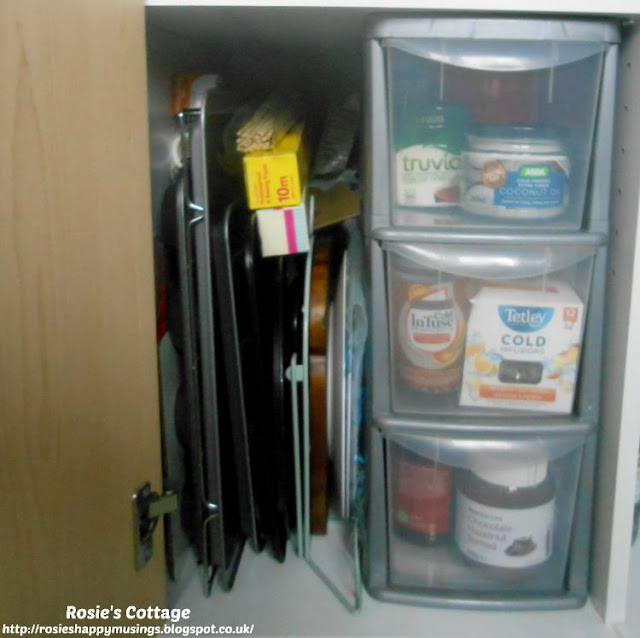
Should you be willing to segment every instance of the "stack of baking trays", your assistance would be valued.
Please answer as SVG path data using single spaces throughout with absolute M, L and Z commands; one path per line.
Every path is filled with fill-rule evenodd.
M 216 581 L 224 589 L 231 589 L 246 545 L 256 552 L 268 550 L 277 561 L 284 561 L 290 539 L 295 549 L 351 610 L 360 606 L 357 528 L 355 524 L 362 363 L 367 326 L 360 265 L 362 261 L 361 235 L 353 219 L 310 234 L 305 253 L 265 257 L 258 212 L 249 209 L 236 153 L 230 160 L 227 141 L 239 103 L 216 76 L 205 76 L 192 87 L 189 107 L 180 109 L 179 169 L 163 200 L 163 241 L 167 258 L 169 332 L 178 353 L 181 380 L 176 402 L 175 423 L 186 473 L 180 491 L 181 512 L 178 518 L 196 552 L 207 593 Z M 338 551 L 343 564 L 350 564 L 352 580 L 344 593 L 311 553 L 311 534 L 325 536 L 334 519 L 339 538 Z M 301 205 L 308 214 L 304 227 L 314 228 L 315 199 L 309 196 Z M 355 195 L 346 199 L 358 209 L 358 199 Z M 337 217 L 353 217 L 352 211 Z M 318 220 L 316 228 L 329 222 Z

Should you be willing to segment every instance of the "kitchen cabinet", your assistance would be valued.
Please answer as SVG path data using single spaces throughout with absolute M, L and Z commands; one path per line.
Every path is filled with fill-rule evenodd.
M 172 121 L 168 115 L 168 82 L 172 71 L 232 69 L 242 51 L 286 61 L 314 77 L 326 100 L 337 72 L 344 81 L 362 83 L 361 46 L 366 14 L 390 8 L 390 2 L 280 2 L 278 8 L 256 1 L 240 7 L 230 2 L 148 2 L 146 38 L 142 0 L 108 0 L 22 3 L 14 0 L 3 5 L 1 26 L 3 95 L 0 104 L 4 140 L 0 176 L 3 194 L 0 287 L 5 315 L 0 351 L 2 466 L 0 487 L 2 510 L 0 565 L 3 619 L 33 620 L 60 622 L 65 604 L 156 604 L 163 596 L 162 560 L 158 551 L 144 571 L 133 571 L 131 532 L 131 494 L 147 479 L 158 490 L 161 474 L 156 359 L 153 318 L 152 221 L 169 176 Z M 620 64 L 614 155 L 603 396 L 592 564 L 592 603 L 607 623 L 621 622 L 626 616 L 635 467 L 639 440 L 640 393 L 636 389 L 640 371 L 640 260 L 636 259 L 640 189 L 640 10 L 636 0 L 540 0 L 534 8 L 541 14 L 612 16 L 625 22 Z M 393 10 L 502 12 L 515 10 L 507 0 L 427 0 L 393 3 Z M 148 62 L 148 105 L 144 64 Z

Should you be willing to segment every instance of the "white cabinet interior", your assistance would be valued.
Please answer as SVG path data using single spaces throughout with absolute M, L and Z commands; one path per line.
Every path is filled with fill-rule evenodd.
M 604 383 L 594 535 L 592 554 L 592 597 L 594 605 L 607 623 L 623 622 L 626 613 L 636 460 L 640 434 L 640 393 L 636 389 L 640 375 L 640 335 L 634 327 L 640 325 L 640 260 L 636 260 L 640 187 L 640 57 L 640 9 L 636 1 L 582 2 L 545 0 L 536 4 L 536 11 L 570 15 L 575 13 L 623 16 L 624 34 L 620 66 L 612 196 L 610 265 L 608 280 Z M 363 85 L 362 46 L 366 16 L 390 3 L 351 2 L 352 8 L 345 8 L 343 3 L 322 2 L 322 7 L 305 6 L 269 7 L 264 2 L 240 8 L 211 2 L 211 6 L 159 6 L 172 3 L 153 2 L 147 5 L 147 33 L 153 210 L 156 217 L 169 176 L 173 125 L 169 112 L 170 80 L 172 73 L 197 71 L 246 76 L 247 88 L 268 78 L 294 75 L 314 93 L 321 111 L 337 82 Z M 490 7 L 481 0 L 458 1 L 401 2 L 402 7 L 429 10 L 513 10 L 512 3 L 494 0 Z M 634 24 L 633 12 L 639 15 Z
M 605 351 L 603 399 L 598 472 L 596 484 L 596 510 L 593 546 L 592 597 L 596 606 L 605 619 L 612 622 L 620 621 L 625 617 L 631 529 L 635 484 L 635 463 L 638 451 L 640 398 L 636 389 L 637 368 L 640 345 L 633 327 L 638 320 L 640 297 L 640 267 L 637 248 L 639 244 L 637 219 L 640 184 L 640 148 L 632 142 L 640 133 L 640 31 L 637 27 L 626 31 L 621 50 L 617 104 L 617 124 L 614 145 L 610 248 L 607 300 L 607 320 L 605 324 Z

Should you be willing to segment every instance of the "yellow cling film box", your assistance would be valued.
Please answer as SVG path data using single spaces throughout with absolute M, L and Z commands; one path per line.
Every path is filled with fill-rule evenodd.
M 303 136 L 304 125 L 300 124 L 293 128 L 273 149 L 266 151 L 253 151 L 244 155 L 243 161 L 248 207 L 253 210 L 289 206 L 295 206 L 301 203 L 307 167 L 306 151 Z

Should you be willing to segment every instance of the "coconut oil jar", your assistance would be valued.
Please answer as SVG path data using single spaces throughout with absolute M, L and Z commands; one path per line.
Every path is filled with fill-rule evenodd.
M 463 185 L 462 206 L 468 213 L 512 221 L 532 221 L 559 217 L 566 212 L 569 202 L 570 180 L 570 162 L 560 131 L 556 129 L 514 126 L 477 126 L 468 136 L 469 145 L 462 158 Z

